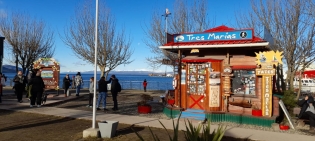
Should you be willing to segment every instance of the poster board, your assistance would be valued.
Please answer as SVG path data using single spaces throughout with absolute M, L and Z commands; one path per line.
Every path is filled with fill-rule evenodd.
M 184 84 L 182 85 L 186 84 L 186 70 L 182 69 L 181 74 L 181 82 L 180 80 L 181 84 Z
M 256 78 L 255 74 L 255 70 L 253 69 L 251 70 L 233 70 L 232 85 L 232 92 L 235 94 L 255 95 L 256 94 L 255 89 L 256 86 L 255 85 Z
M 220 107 L 220 87 L 219 85 L 217 86 L 210 86 L 210 92 L 209 96 L 210 94 L 209 103 L 209 107 Z
M 288 120 L 291 128 L 295 130 L 294 126 L 292 122 L 292 120 L 284 104 L 282 100 L 280 100 L 279 103 L 280 106 L 284 112 L 286 116 L 286 117 Z
M 45 84 L 45 89 L 53 89 L 57 90 L 59 89 L 59 85 L 60 67 L 59 63 L 54 59 L 52 58 L 39 58 L 38 60 L 33 63 L 34 64 L 33 68 L 36 69 L 37 69 L 41 72 L 41 76 Z

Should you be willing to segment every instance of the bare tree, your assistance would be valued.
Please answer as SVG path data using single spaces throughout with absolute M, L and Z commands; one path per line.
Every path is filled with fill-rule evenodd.
M 9 44 L 13 55 L 14 61 L 12 59 L 11 62 L 16 62 L 16 71 L 18 71 L 19 64 L 22 68 L 23 73 L 27 75 L 26 69 L 30 67 L 35 60 L 41 57 L 52 57 L 54 53 L 53 40 L 54 35 L 52 31 L 48 29 L 44 21 L 33 18 L 26 14 L 18 13 L 12 13 L 10 17 L 1 17 L 0 22 L 0 31 L 2 35 L 6 37 L 6 42 Z
M 108 73 L 115 68 L 120 65 L 124 64 L 128 64 L 132 62 L 130 58 L 133 53 L 133 49 L 131 47 L 131 41 L 130 37 L 126 37 L 125 31 L 123 28 L 119 33 L 116 29 L 116 23 L 114 18 L 111 14 L 109 10 L 103 5 L 99 4 L 99 8 L 98 39 L 98 48 L 97 46 L 98 53 L 97 64 L 101 71 L 101 75 L 107 77 Z M 95 38 L 95 16 L 94 11 L 90 11 L 93 9 L 90 3 L 88 4 L 82 5 L 82 7 L 77 8 L 75 15 L 71 22 L 69 27 L 66 28 L 64 32 L 65 36 L 63 39 L 64 43 L 71 48 L 77 57 L 89 63 L 94 64 L 95 44 L 94 42 Z
M 174 10 L 171 14 L 169 23 L 167 28 L 169 33 L 195 32 L 200 32 L 205 30 L 205 29 L 210 27 L 210 21 L 207 14 L 207 0 L 202 0 L 186 1 L 186 3 L 182 0 L 176 0 L 174 3 Z M 149 25 L 145 25 L 143 29 L 147 38 L 143 42 L 148 46 L 150 50 L 155 56 L 147 57 L 148 63 L 160 64 L 161 66 L 163 63 L 163 59 L 168 59 L 170 63 L 165 65 L 169 65 L 174 68 L 178 59 L 178 54 L 159 49 L 158 45 L 159 46 L 165 44 L 167 41 L 167 33 L 165 32 L 166 26 L 165 20 L 160 13 L 165 9 L 158 9 L 152 13 L 151 19 Z M 192 4 L 187 3 L 191 2 Z
M 311 0 L 295 0 L 279 1 L 275 0 L 265 1 L 261 0 L 259 1 L 251 0 L 252 7 L 252 11 L 248 15 L 244 14 L 235 17 L 241 17 L 237 19 L 239 25 L 242 25 L 242 27 L 257 27 L 258 31 L 256 34 L 262 34 L 261 29 L 265 28 L 265 29 L 269 31 L 273 37 L 274 45 L 269 46 L 272 50 L 276 50 L 283 51 L 284 61 L 288 69 L 286 83 L 289 83 L 292 90 L 293 86 L 293 80 L 295 76 L 296 71 L 298 71 L 300 66 L 302 66 L 302 70 L 313 62 L 315 58 L 314 42 L 315 32 L 315 19 L 313 14 L 314 12 L 314 2 Z

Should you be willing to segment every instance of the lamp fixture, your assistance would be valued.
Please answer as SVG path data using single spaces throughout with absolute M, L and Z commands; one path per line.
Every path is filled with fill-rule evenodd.
M 192 49 L 190 53 L 199 53 L 199 49 Z

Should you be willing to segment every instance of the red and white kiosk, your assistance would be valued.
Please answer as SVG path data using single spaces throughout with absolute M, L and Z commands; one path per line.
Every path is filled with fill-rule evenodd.
M 177 116 L 179 109 L 183 110 L 182 117 L 196 117 L 196 119 L 211 118 L 212 121 L 231 121 L 241 123 L 256 124 L 265 126 L 269 126 L 275 122 L 275 118 L 279 115 L 279 108 L 278 103 L 279 99 L 272 94 L 272 80 L 275 73 L 274 64 L 277 64 L 276 59 L 279 54 L 272 51 L 268 48 L 269 42 L 258 37 L 254 36 L 254 29 L 241 29 L 237 30 L 223 25 L 198 33 L 187 33 L 173 34 L 169 41 L 159 48 L 172 52 L 177 53 L 179 57 L 178 62 L 178 70 L 175 75 L 176 85 L 174 94 L 175 104 L 164 108 L 164 113 L 169 116 Z M 254 110 L 260 110 L 259 115 L 252 115 Z M 273 55 L 274 60 L 270 61 L 267 57 Z M 278 57 L 278 60 L 283 59 Z

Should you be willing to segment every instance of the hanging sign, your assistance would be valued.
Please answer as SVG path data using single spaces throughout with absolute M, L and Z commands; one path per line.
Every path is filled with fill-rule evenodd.
M 174 35 L 174 42 L 188 42 L 205 41 L 209 41 L 228 40 L 249 40 L 253 39 L 253 29 L 247 29 L 245 30 L 226 31 L 224 32 L 208 32 L 198 33 L 182 34 Z

